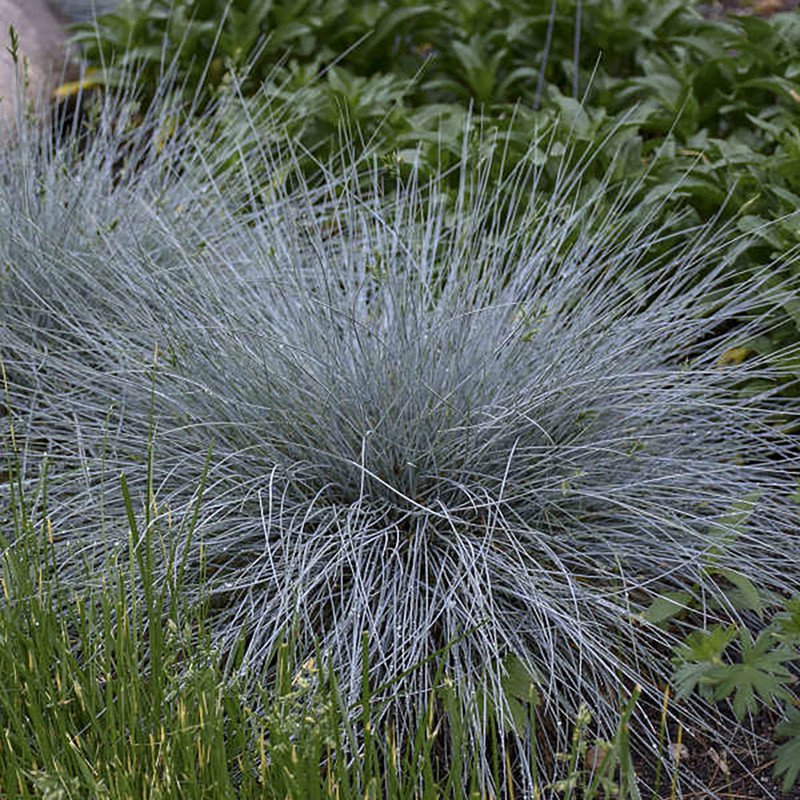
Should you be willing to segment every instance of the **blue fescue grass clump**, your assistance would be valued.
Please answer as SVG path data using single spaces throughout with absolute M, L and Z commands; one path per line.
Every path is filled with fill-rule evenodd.
M 121 471 L 149 526 L 191 514 L 208 452 L 212 463 L 197 524 L 172 526 L 153 554 L 181 554 L 185 597 L 209 587 L 215 642 L 243 674 L 259 676 L 272 668 L 275 647 L 291 629 L 295 664 L 321 652 L 334 665 L 344 697 L 358 699 L 365 679 L 379 688 L 374 713 L 391 717 L 400 737 L 426 710 L 438 679 L 455 686 L 476 743 L 496 715 L 525 738 L 517 700 L 539 698 L 538 714 L 555 747 L 581 704 L 591 707 L 600 730 L 610 730 L 635 684 L 655 698 L 669 677 L 668 649 L 677 639 L 642 613 L 657 599 L 677 590 L 703 611 L 685 625 L 738 614 L 725 586 L 746 579 L 764 593 L 800 590 L 796 510 L 790 498 L 796 487 L 795 411 L 776 387 L 789 374 L 788 353 L 742 357 L 795 289 L 776 280 L 774 266 L 738 275 L 736 238 L 711 226 L 670 233 L 629 208 L 625 192 L 609 203 L 610 186 L 582 195 L 580 166 L 563 173 L 555 192 L 540 193 L 534 155 L 498 188 L 488 188 L 488 169 L 464 166 L 457 196 L 411 178 L 390 182 L 378 168 L 341 161 L 321 168 L 318 179 L 305 178 L 288 155 L 273 158 L 254 147 L 221 178 L 203 162 L 203 140 L 187 136 L 153 157 L 103 184 L 101 164 L 118 168 L 114 126 L 104 142 L 73 160 L 21 149 L 3 159 L 0 242 L 4 264 L 1 328 L 9 396 L 24 466 L 46 450 L 53 467 L 48 500 L 60 525 L 53 535 L 66 581 L 131 543 L 118 491 Z M 243 186 L 251 195 L 246 214 L 240 207 Z M 12 201 L 20 192 L 36 210 Z
M 0 783 L 4 795 L 22 799 L 54 796 L 248 799 L 325 797 L 346 800 L 380 795 L 388 800 L 449 797 L 458 800 L 480 794 L 482 754 L 468 749 L 462 761 L 443 767 L 439 754 L 444 739 L 452 752 L 463 752 L 461 713 L 451 685 L 440 694 L 451 715 L 447 730 L 425 714 L 404 744 L 388 730 L 370 730 L 371 687 L 365 684 L 357 704 L 367 712 L 353 714 L 325 661 L 312 659 L 300 665 L 293 663 L 290 638 L 276 649 L 275 681 L 255 688 L 222 675 L 219 655 L 210 644 L 206 604 L 184 604 L 180 577 L 168 584 L 156 582 L 150 569 L 164 520 L 134 536 L 122 564 L 106 563 L 101 581 L 90 577 L 80 584 L 61 582 L 52 541 L 54 523 L 47 515 L 47 478 L 45 474 L 31 494 L 21 495 L 12 487 L 9 510 L 15 535 L 13 548 L 2 537 L 0 627 L 0 717 L 3 723 L 3 746 L 0 750 Z M 607 787 L 614 784 L 621 799 L 636 796 L 627 728 L 631 707 L 622 712 L 613 740 L 603 744 L 603 765 L 587 770 L 589 747 L 584 714 L 576 721 L 571 748 L 558 772 L 561 781 L 579 786 L 585 800 L 608 795 Z M 510 780 L 509 765 L 500 760 L 496 741 L 491 741 L 494 785 Z M 553 787 L 536 780 L 533 795 L 546 797 Z M 132 532 L 144 520 L 129 505 Z M 27 514 L 31 503 L 37 504 L 37 516 Z

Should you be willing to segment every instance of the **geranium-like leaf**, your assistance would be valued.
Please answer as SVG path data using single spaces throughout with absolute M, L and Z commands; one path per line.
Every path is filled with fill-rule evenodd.
M 787 720 L 778 725 L 775 730 L 775 738 L 787 738 L 787 740 L 776 748 L 774 753 L 775 759 L 774 773 L 776 777 L 782 777 L 782 791 L 787 793 L 797 781 L 800 776 L 800 710 L 792 708 L 789 712 Z
M 786 687 L 793 676 L 786 665 L 796 657 L 792 650 L 779 644 L 775 646 L 777 641 L 771 631 L 764 631 L 754 642 L 748 630 L 742 627 L 739 636 L 742 651 L 741 662 L 726 666 L 722 670 L 714 693 L 715 699 L 723 699 L 733 695 L 733 709 L 738 719 L 742 719 L 748 711 L 753 712 L 757 711 L 760 701 L 770 705 L 777 699 L 789 700 L 791 696 Z

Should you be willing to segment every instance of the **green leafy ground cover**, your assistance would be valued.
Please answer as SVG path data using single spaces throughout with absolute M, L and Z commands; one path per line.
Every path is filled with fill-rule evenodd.
M 751 14 L 707 19 L 696 4 L 685 0 L 619 3 L 614 0 L 518 2 L 514 0 L 450 0 L 429 4 L 399 0 L 338 1 L 182 0 L 125 1 L 118 11 L 101 19 L 99 35 L 92 27 L 78 32 L 90 64 L 121 70 L 136 63 L 145 99 L 169 66 L 200 107 L 232 87 L 283 114 L 295 138 L 320 158 L 339 146 L 342 124 L 356 130 L 367 148 L 399 172 L 421 162 L 432 175 L 465 159 L 480 163 L 489 141 L 501 141 L 507 150 L 500 172 L 512 170 L 533 140 L 551 137 L 559 146 L 541 150 L 542 170 L 555 183 L 566 151 L 574 163 L 592 152 L 592 163 L 583 178 L 587 197 L 612 170 L 619 187 L 642 181 L 630 204 L 644 210 L 664 202 L 661 212 L 667 217 L 690 210 L 698 220 L 731 217 L 742 232 L 755 235 L 748 257 L 753 264 L 790 252 L 800 243 L 800 221 L 796 215 L 800 190 L 800 15 L 793 11 L 765 19 Z M 789 303 L 779 327 L 766 339 L 744 343 L 741 356 L 798 341 L 799 310 Z
M 797 211 L 800 192 L 800 14 L 708 20 L 691 3 L 519 2 L 376 3 L 153 0 L 127 4 L 80 34 L 90 62 L 113 67 L 106 81 L 112 85 L 126 66 L 135 63 L 144 109 L 168 63 L 195 113 L 240 91 L 249 99 L 246 114 L 234 106 L 220 124 L 249 131 L 262 115 L 282 119 L 308 164 L 326 159 L 340 147 L 342 128 L 362 136 L 359 148 L 376 156 L 388 174 L 438 175 L 465 160 L 484 167 L 489 142 L 506 153 L 493 175 L 497 182 L 527 156 L 530 141 L 548 141 L 539 156 L 543 185 L 556 184 L 565 164 L 593 155 L 582 176 L 582 197 L 591 197 L 613 175 L 609 199 L 631 188 L 628 213 L 727 222 L 754 237 L 737 262 L 742 275 L 777 256 L 788 276 L 799 272 L 791 257 L 800 237 Z M 357 708 L 343 707 L 335 679 L 317 664 L 293 665 L 276 652 L 277 678 L 256 701 L 224 675 L 206 632 L 205 606 L 183 606 L 180 584 L 152 583 L 146 549 L 130 548 L 128 563 L 109 565 L 107 584 L 73 596 L 59 584 L 47 537 L 46 480 L 33 500 L 13 483 L 2 535 L 16 546 L 5 548 L 0 645 L 1 700 L 0 784 L 11 797 L 397 797 L 480 796 L 476 778 L 490 761 L 498 787 L 515 771 L 501 732 L 489 731 L 483 749 L 461 739 L 458 704 L 446 682 L 434 701 L 455 721 L 445 729 L 426 723 L 399 749 L 391 727 L 375 732 Z M 775 596 L 711 559 L 704 574 L 720 587 L 728 602 L 713 608 L 729 619 L 709 626 L 697 591 L 667 592 L 644 613 L 647 623 L 690 633 L 671 654 L 677 702 L 693 696 L 730 705 L 733 718 L 742 721 L 769 705 L 785 718 L 776 729 L 775 773 L 788 792 L 798 779 L 797 669 L 800 640 L 797 599 Z M 624 705 L 616 737 L 597 743 L 580 716 L 559 773 L 535 785 L 542 797 L 636 797 L 628 735 L 633 706 Z M 731 365 L 798 341 L 799 305 L 790 299 L 768 334 L 740 340 L 722 359 Z M 652 796 L 678 796 L 680 765 L 669 762 L 664 728 Z M 526 734 L 536 725 L 529 680 L 514 681 L 512 668 L 507 690 Z M 796 393 L 797 353 L 781 354 L 786 393 Z M 132 542 L 139 541 L 137 525 L 154 535 L 125 496 Z M 746 521 L 747 501 L 731 510 L 730 528 Z M 370 706 L 376 688 L 365 681 L 362 708 Z M 456 764 L 441 762 L 442 751 L 462 754 Z M 132 586 L 143 586 L 140 604 L 131 606 Z

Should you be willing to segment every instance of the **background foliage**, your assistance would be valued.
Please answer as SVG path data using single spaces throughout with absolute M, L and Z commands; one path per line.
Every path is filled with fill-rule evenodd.
M 610 174 L 606 204 L 625 196 L 628 213 L 702 222 L 718 218 L 753 238 L 735 263 L 740 276 L 774 258 L 786 258 L 782 279 L 799 271 L 789 258 L 799 243 L 800 151 L 800 15 L 709 19 L 691 2 L 454 0 L 425 4 L 398 1 L 126 0 L 115 12 L 76 32 L 88 60 L 110 85 L 136 79 L 141 120 L 168 73 L 180 90 L 174 106 L 154 124 L 159 147 L 177 121 L 220 104 L 214 124 L 227 126 L 226 147 L 240 130 L 243 150 L 256 144 L 252 135 L 262 116 L 282 120 L 296 144 L 297 157 L 311 169 L 341 148 L 343 139 L 379 162 L 388 176 L 413 170 L 435 177 L 464 161 L 486 170 L 487 152 L 505 152 L 489 172 L 497 182 L 508 175 L 541 136 L 550 144 L 536 154 L 541 186 L 556 185 L 566 166 L 593 157 L 582 171 L 582 198 L 596 197 Z M 169 759 L 185 775 L 199 765 L 227 781 L 229 768 L 239 781 L 246 727 L 257 724 L 232 691 L 220 694 L 220 677 L 201 652 L 191 656 L 177 635 L 160 645 L 178 663 L 192 664 L 197 683 L 154 682 L 152 696 L 132 696 L 128 714 L 142 723 L 101 730 L 107 717 L 86 713 L 86 696 L 100 708 L 137 684 L 137 672 L 155 628 L 142 622 L 153 610 L 131 622 L 139 640 L 114 640 L 101 634 L 113 628 L 102 616 L 127 594 L 99 593 L 92 617 L 59 618 L 31 600 L 37 588 L 19 562 L 5 565 L 6 586 L 23 585 L 22 602 L 2 609 L 0 632 L 7 653 L 28 651 L 28 670 L 9 657 L 0 667 L 22 691 L 0 697 L 6 719 L 42 718 L 29 729 L 13 729 L 13 747 L 0 748 L 0 766 L 7 786 L 15 782 L 31 795 L 76 780 L 89 787 L 96 777 L 86 770 L 104 740 L 148 750 L 157 773 Z M 789 712 L 778 730 L 777 770 L 787 791 L 795 781 L 799 735 L 795 690 L 798 656 L 797 599 L 762 595 L 755 586 L 717 570 L 729 597 L 730 621 L 706 628 L 691 592 L 658 598 L 643 616 L 673 631 L 698 629 L 673 651 L 674 683 L 681 699 L 698 694 L 711 702 L 729 700 L 738 719 L 768 704 Z M 769 334 L 742 341 L 725 356 L 731 364 L 799 341 L 800 302 L 788 299 Z M 204 736 L 196 759 L 187 730 L 181 707 L 207 703 L 224 715 L 191 721 Z M 99 762 L 109 767 L 101 780 L 139 780 L 120 751 L 107 750 Z M 270 763 L 293 770 L 294 732 L 275 739 L 285 750 Z M 83 741 L 68 739 L 74 715 L 97 726 Z M 72 655 L 84 648 L 106 672 L 101 678 Z M 40 664 L 58 663 L 58 695 Z M 778 371 L 800 373 L 796 356 L 784 355 Z M 338 725 L 306 739 L 323 748 Z M 224 761 L 216 766 L 203 758 L 203 747 Z M 226 101 L 241 94 L 250 101 L 244 108 Z M 453 171 L 452 199 L 459 197 L 458 170 Z M 303 766 L 316 779 L 318 758 Z M 186 619 L 170 607 L 176 630 Z M 224 724 L 232 725 L 233 737 L 220 736 Z M 359 797 L 369 792 L 369 780 L 357 787 Z M 392 757 L 390 736 L 381 758 Z M 57 730 L 58 743 L 41 735 Z M 614 750 L 613 768 L 624 761 Z M 214 164 L 225 170 L 224 153 Z M 797 392 L 790 379 L 783 390 Z
M 382 158 L 388 170 L 405 170 L 412 164 L 427 166 L 432 174 L 466 159 L 479 163 L 489 141 L 501 141 L 508 151 L 499 172 L 511 170 L 536 138 L 549 135 L 558 144 L 540 152 L 543 173 L 555 184 L 566 153 L 574 163 L 591 151 L 593 160 L 583 179 L 588 197 L 611 169 L 620 189 L 639 182 L 629 204 L 642 212 L 658 203 L 665 218 L 688 208 L 698 221 L 724 216 L 754 238 L 748 257 L 754 265 L 800 244 L 800 219 L 796 216 L 800 188 L 800 14 L 706 18 L 690 0 L 619 2 L 615 0 L 446 0 L 430 4 L 402 0 L 273 0 L 126 0 L 115 12 L 102 17 L 98 29 L 88 25 L 77 31 L 90 64 L 108 67 L 107 80 L 119 80 L 135 63 L 144 103 L 157 90 L 160 75 L 171 71 L 194 111 L 234 90 L 253 98 L 252 113 L 267 105 L 271 114 L 283 114 L 293 135 L 306 151 L 322 158 L 340 146 L 343 125 L 357 131 L 364 148 Z M 766 351 L 798 340 L 800 304 L 790 304 L 771 338 L 746 343 L 746 351 Z

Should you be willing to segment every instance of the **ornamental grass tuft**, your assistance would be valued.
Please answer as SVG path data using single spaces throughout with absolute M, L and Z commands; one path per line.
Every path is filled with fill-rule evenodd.
M 474 167 L 465 155 L 456 192 L 449 175 L 425 183 L 345 155 L 308 176 L 286 145 L 278 156 L 231 140 L 224 176 L 203 162 L 205 133 L 174 134 L 177 144 L 154 150 L 131 169 L 120 168 L 115 126 L 77 156 L 28 147 L 4 154 L 0 167 L 0 324 L 19 482 L 32 481 L 45 454 L 49 465 L 48 501 L 63 575 L 67 581 L 129 546 L 120 473 L 146 531 L 161 531 L 154 568 L 163 584 L 179 553 L 184 598 L 210 602 L 213 635 L 232 669 L 255 680 L 269 675 L 277 646 L 292 630 L 296 664 L 322 653 L 334 665 L 342 694 L 355 702 L 369 680 L 376 718 L 391 720 L 400 737 L 429 706 L 436 685 L 455 686 L 475 744 L 497 717 L 523 749 L 532 713 L 555 752 L 581 705 L 591 709 L 599 732 L 610 731 L 637 683 L 646 698 L 659 698 L 670 675 L 669 653 L 682 631 L 748 613 L 730 595 L 745 582 L 766 597 L 800 590 L 796 491 L 796 409 L 785 390 L 798 354 L 760 352 L 757 344 L 795 292 L 781 264 L 744 272 L 737 261 L 743 242 L 722 225 L 691 228 L 656 224 L 657 211 L 633 207 L 641 186 L 583 188 L 585 161 L 565 162 L 554 190 L 541 191 L 536 151 L 502 178 L 502 148 Z M 669 596 L 697 610 L 667 629 L 646 612 Z M 658 735 L 642 723 L 642 747 Z M 199 507 L 198 486 L 207 461 L 209 467 Z M 702 723 L 700 701 L 685 713 Z

